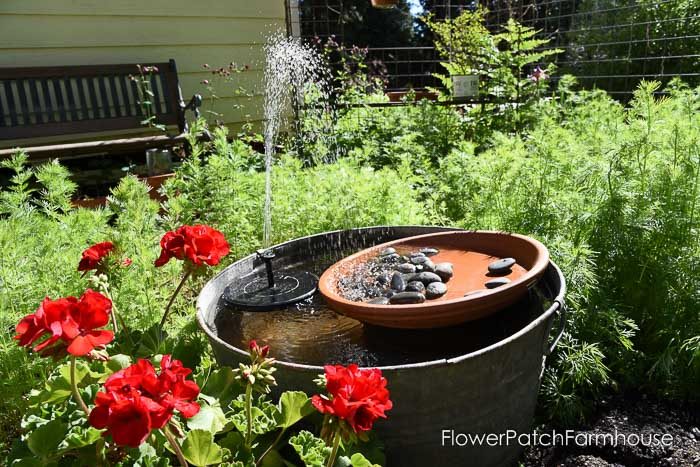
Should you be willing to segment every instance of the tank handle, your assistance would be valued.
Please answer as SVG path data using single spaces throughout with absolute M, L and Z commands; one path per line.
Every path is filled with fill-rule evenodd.
M 558 331 L 556 336 L 552 343 L 545 350 L 545 355 L 548 356 L 553 352 L 557 344 L 563 335 L 565 330 L 566 324 L 566 307 L 563 300 L 556 299 L 554 305 L 558 308 L 556 312 L 559 316 L 559 320 Z

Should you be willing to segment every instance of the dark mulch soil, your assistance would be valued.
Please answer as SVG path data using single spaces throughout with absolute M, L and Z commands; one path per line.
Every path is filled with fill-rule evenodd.
M 646 439 L 655 433 L 659 436 L 667 433 L 673 436 L 673 440 L 668 447 L 662 445 L 644 446 L 641 443 L 635 446 L 620 444 L 616 446 L 602 444 L 580 447 L 571 442 L 567 446 L 547 447 L 530 447 L 526 451 L 521 464 L 527 467 L 700 467 L 700 410 L 696 407 L 673 405 L 648 398 L 629 395 L 625 397 L 618 396 L 604 400 L 598 412 L 589 424 L 575 429 L 576 433 L 598 435 L 615 433 L 643 435 Z M 541 427 L 539 432 L 551 432 L 552 427 Z

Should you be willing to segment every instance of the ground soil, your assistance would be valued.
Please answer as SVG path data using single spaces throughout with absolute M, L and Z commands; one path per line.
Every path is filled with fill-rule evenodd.
M 670 446 L 616 445 L 597 445 L 581 447 L 571 443 L 567 446 L 548 447 L 530 447 L 526 451 L 521 465 L 527 467 L 700 467 L 700 408 L 691 406 L 658 401 L 645 396 L 627 396 L 608 397 L 601 403 L 598 412 L 589 423 L 575 429 L 576 433 L 596 435 L 611 433 L 642 435 L 646 438 L 655 433 L 662 434 L 669 433 L 673 438 Z M 552 427 L 540 427 L 539 432 L 551 432 Z

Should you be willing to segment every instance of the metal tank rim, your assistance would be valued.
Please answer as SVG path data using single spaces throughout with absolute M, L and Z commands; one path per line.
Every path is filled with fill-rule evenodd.
M 560 283 L 559 293 L 552 300 L 552 304 L 543 313 L 517 332 L 504 339 L 484 348 L 450 359 L 440 359 L 408 364 L 372 367 L 388 372 L 430 367 L 439 367 L 455 364 L 488 353 L 517 339 L 538 327 L 552 315 L 558 311 L 560 316 L 558 332 L 551 345 L 544 344 L 543 352 L 545 356 L 550 354 L 563 334 L 566 317 L 564 301 L 566 290 L 565 279 L 561 270 L 551 259 L 548 264 L 554 269 Z M 210 297 L 206 296 L 205 292 L 212 287 L 218 278 L 226 273 L 228 269 L 237 264 L 252 260 L 256 257 L 256 252 L 238 260 L 208 280 L 200 292 L 196 304 L 196 319 L 199 326 L 207 335 L 207 337 L 228 350 L 244 358 L 248 357 L 249 353 L 222 340 L 206 321 L 204 301 L 211 301 Z M 447 231 L 454 230 L 467 230 L 456 228 L 448 228 L 436 226 L 372 226 L 360 228 L 335 230 L 293 239 L 270 247 L 275 250 L 300 241 L 306 239 L 326 236 L 343 232 L 358 232 L 394 228 L 436 228 Z M 299 371 L 315 371 L 321 373 L 325 370 L 322 365 L 310 365 L 280 360 L 276 360 L 276 366 Z M 544 335 L 548 336 L 554 323 L 552 323 Z

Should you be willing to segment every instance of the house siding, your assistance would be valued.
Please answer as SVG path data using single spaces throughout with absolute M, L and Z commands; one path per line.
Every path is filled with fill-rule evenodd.
M 1 0 L 0 5 L 0 67 L 162 62 L 172 58 L 176 61 L 184 99 L 198 92 L 205 98 L 204 111 L 211 110 L 222 115 L 221 119 L 234 129 L 246 121 L 258 125 L 262 119 L 263 44 L 267 33 L 285 28 L 285 0 Z M 232 84 L 219 80 L 201 66 L 206 63 L 213 67 L 227 66 L 230 62 L 250 66 L 248 71 L 234 75 Z M 208 78 L 216 88 L 217 101 L 211 103 L 205 86 L 200 83 Z M 242 97 L 234 95 L 234 88 L 244 88 L 253 97 Z

